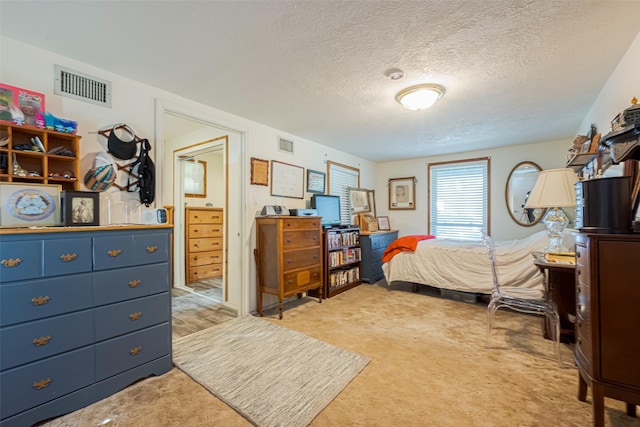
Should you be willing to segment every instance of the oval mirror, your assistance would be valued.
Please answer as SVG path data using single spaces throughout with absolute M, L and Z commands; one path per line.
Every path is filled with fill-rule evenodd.
M 532 226 L 540 222 L 546 210 L 543 208 L 529 209 L 525 208 L 525 204 L 530 193 L 535 183 L 541 169 L 536 163 L 526 161 L 518 164 L 512 169 L 508 177 L 505 192 L 505 197 L 508 211 L 512 219 L 518 224 L 522 226 Z

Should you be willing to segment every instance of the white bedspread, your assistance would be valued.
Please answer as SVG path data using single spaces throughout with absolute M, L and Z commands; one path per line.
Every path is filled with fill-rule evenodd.
M 415 252 L 403 252 L 394 256 L 388 263 L 384 263 L 382 267 L 387 283 L 394 281 L 405 281 L 453 290 L 491 294 L 492 282 L 487 249 L 482 242 L 457 241 L 453 240 L 435 239 L 420 241 Z M 532 251 L 542 251 L 548 244 L 548 232 L 544 230 L 523 239 L 504 241 L 496 241 L 497 266 L 500 284 L 531 288 L 543 288 L 543 277 L 538 267 L 533 264 Z M 565 230 L 564 246 L 573 248 L 572 230 Z

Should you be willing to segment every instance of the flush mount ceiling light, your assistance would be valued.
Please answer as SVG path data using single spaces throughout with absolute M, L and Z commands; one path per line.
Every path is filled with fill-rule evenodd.
M 410 110 L 423 110 L 432 106 L 438 99 L 442 97 L 444 93 L 444 89 L 442 86 L 434 84 L 421 84 L 402 89 L 396 96 L 396 100 L 406 108 Z

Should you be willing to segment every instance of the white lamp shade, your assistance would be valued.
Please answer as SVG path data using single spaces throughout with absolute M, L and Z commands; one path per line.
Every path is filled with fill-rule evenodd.
M 576 206 L 576 196 L 575 183 L 579 180 L 573 169 L 565 168 L 553 169 L 541 171 L 527 200 L 525 208 L 545 208 L 568 207 Z

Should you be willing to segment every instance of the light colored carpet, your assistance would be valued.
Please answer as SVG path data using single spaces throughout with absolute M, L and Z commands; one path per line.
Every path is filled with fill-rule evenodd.
M 261 319 L 250 316 L 238 318 L 179 339 L 175 341 L 173 358 L 175 365 L 254 424 L 262 427 L 289 426 L 307 426 L 371 360 L 355 353 L 339 348 L 303 334 Z
M 295 299 L 285 305 L 284 319 L 279 320 L 277 307 L 266 311 L 265 320 L 297 331 L 344 349 L 369 357 L 371 361 L 311 423 L 311 427 L 355 426 L 360 427 L 431 427 L 586 427 L 592 425 L 591 389 L 586 402 L 577 400 L 578 372 L 572 362 L 573 345 L 561 344 L 566 369 L 558 369 L 551 342 L 542 338 L 540 318 L 499 310 L 490 349 L 485 347 L 486 327 L 486 304 L 469 304 L 443 299 L 438 291 L 422 287 L 418 294 L 411 292 L 411 284 L 379 284 L 362 285 L 319 303 L 313 298 Z M 45 423 L 46 427 L 147 427 L 247 427 L 252 424 L 176 367 L 165 375 L 145 379 L 95 404 Z M 623 402 L 608 398 L 605 402 L 605 427 L 640 427 L 640 418 L 627 417 Z

